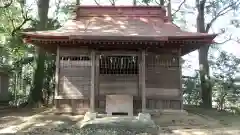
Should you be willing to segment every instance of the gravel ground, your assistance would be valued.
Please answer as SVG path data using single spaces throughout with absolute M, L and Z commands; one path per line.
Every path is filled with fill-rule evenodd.
M 77 122 L 76 124 L 72 125 L 68 123 L 63 123 L 59 121 L 58 123 L 52 124 L 52 126 L 51 126 L 47 126 L 52 128 L 47 128 L 44 126 L 41 127 L 33 126 L 27 130 L 25 132 L 26 135 L 47 135 L 49 134 L 53 135 L 58 134 L 79 135 L 133 135 L 142 134 L 144 133 L 148 135 L 157 135 L 158 131 L 158 127 L 152 122 L 145 122 L 141 121 L 131 118 L 124 118 L 120 117 L 116 118 L 99 118 L 98 119 L 82 123 L 83 122 Z
M 161 135 L 236 135 L 240 134 L 240 125 L 234 124 L 235 127 L 226 127 L 226 125 L 222 125 L 220 120 L 212 119 L 207 119 L 201 116 L 193 114 L 185 115 L 164 115 L 153 117 L 154 122 L 158 125 L 157 127 L 149 123 L 142 123 L 138 121 L 131 119 L 123 119 L 125 118 L 111 120 L 106 118 L 100 120 L 83 123 L 79 122 L 83 119 L 82 115 L 73 116 L 69 115 L 56 115 L 51 111 L 47 111 L 37 112 L 33 113 L 28 110 L 24 111 L 19 111 L 13 112 L 10 109 L 9 113 L 4 114 L 0 113 L 0 135 L 15 135 L 13 134 L 21 135 L 96 135 L 94 134 L 101 135 L 137 135 L 135 134 L 144 135 L 155 134 L 156 130 L 160 129 L 158 134 Z M 234 123 L 234 119 L 238 120 L 236 116 L 230 120 Z M 159 126 L 162 128 L 157 128 Z M 143 134 L 148 133 L 150 134 Z

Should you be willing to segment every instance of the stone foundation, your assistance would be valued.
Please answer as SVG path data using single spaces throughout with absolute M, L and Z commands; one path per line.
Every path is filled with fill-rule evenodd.
M 148 113 L 139 113 L 137 117 L 138 120 L 147 121 L 151 121 L 151 115 Z
M 97 117 L 97 113 L 95 112 L 86 112 L 84 116 L 84 117 L 83 121 L 87 121 L 96 119 Z

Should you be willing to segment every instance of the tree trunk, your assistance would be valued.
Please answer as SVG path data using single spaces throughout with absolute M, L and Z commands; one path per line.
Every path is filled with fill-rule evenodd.
M 14 73 L 14 83 L 15 81 L 14 86 L 14 105 L 16 105 L 17 92 L 16 94 L 17 90 L 17 73 Z
M 204 46 L 199 49 L 199 58 L 200 74 L 201 86 L 201 90 L 202 106 L 206 108 L 211 108 L 212 106 L 212 88 L 210 80 L 209 72 L 208 55 L 209 46 Z
M 171 6 L 171 0 L 168 0 L 167 9 L 168 15 L 168 19 L 172 22 L 173 21 L 172 17 Z M 163 4 L 164 6 L 164 3 L 160 3 Z M 162 2 L 162 1 L 161 0 L 161 2 Z M 164 1 L 163 0 L 163 2 L 164 2 Z
M 80 0 L 76 0 L 76 5 L 80 5 Z
M 209 71 L 208 56 L 209 45 L 203 45 L 199 50 L 199 62 L 200 72 L 201 88 L 201 92 L 202 106 L 206 108 L 211 108 L 212 106 L 212 87 L 210 81 Z M 202 33 L 206 33 L 205 26 L 205 21 L 204 14 L 205 4 L 206 0 L 201 0 L 199 3 L 199 0 L 196 1 L 198 1 L 197 6 L 198 11 L 197 22 L 197 31 Z
M 137 5 L 137 1 L 135 0 L 133 0 L 133 6 L 136 6 Z
M 38 55 L 36 60 L 37 64 L 34 75 L 33 86 L 31 90 L 29 101 L 29 104 L 33 106 L 39 106 L 43 101 L 43 95 L 42 90 L 43 86 L 44 74 L 44 68 L 45 56 L 46 58 L 45 53 L 41 48 L 37 48 Z M 40 22 L 37 29 L 40 30 L 45 30 L 47 26 L 48 17 L 49 1 L 50 0 L 38 0 L 38 14 Z
M 164 6 L 164 2 L 165 4 L 164 0 L 160 0 L 160 5 L 163 6 Z

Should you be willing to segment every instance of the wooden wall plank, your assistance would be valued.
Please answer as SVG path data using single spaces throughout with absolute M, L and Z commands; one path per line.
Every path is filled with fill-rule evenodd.
M 150 52 L 148 52 L 146 56 L 146 86 L 147 90 L 146 97 L 156 95 L 162 96 L 164 95 L 166 96 L 171 97 L 181 96 L 180 94 L 179 81 L 179 72 L 180 74 L 179 65 L 179 57 L 174 54 L 161 54 Z

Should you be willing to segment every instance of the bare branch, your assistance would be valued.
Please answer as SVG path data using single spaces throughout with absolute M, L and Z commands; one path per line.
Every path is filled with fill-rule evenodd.
M 235 6 L 236 6 L 240 5 L 240 2 L 238 1 L 236 2 L 235 2 L 227 6 L 218 12 L 214 18 L 207 24 L 206 28 L 206 32 L 208 32 L 214 22 L 220 17 L 226 14 L 231 11 L 232 11 L 232 7 Z
M 156 4 L 161 5 L 161 3 L 156 0 L 155 0 Z
M 173 16 L 178 12 L 179 12 L 181 8 L 186 1 L 187 0 L 183 0 L 179 6 L 178 5 L 178 9 L 171 15 Z
M 7 8 L 11 6 L 13 2 L 13 0 L 9 0 L 11 1 L 3 6 L 0 6 L 0 8 Z
M 233 40 L 232 37 L 232 35 L 230 35 L 229 38 L 224 41 L 215 43 L 215 44 L 219 45 L 220 44 L 224 44 L 228 42 Z
M 94 0 L 97 5 L 100 6 L 100 3 L 96 0 Z
M 232 40 L 238 43 L 240 43 L 240 39 L 238 38 L 234 40 Z
M 115 6 L 116 0 L 109 0 L 112 6 Z

